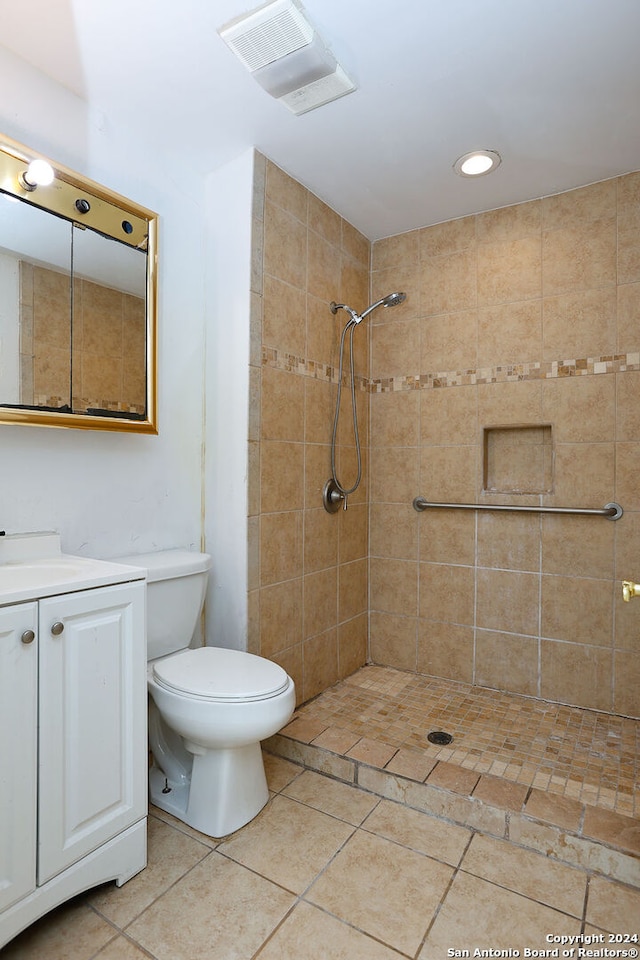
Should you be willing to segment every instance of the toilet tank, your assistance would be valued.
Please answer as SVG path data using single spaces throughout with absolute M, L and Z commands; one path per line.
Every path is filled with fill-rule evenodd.
M 120 557 L 115 561 L 145 569 L 147 574 L 147 659 L 151 660 L 189 647 L 203 607 L 211 558 L 208 554 L 192 552 L 185 549 L 172 549 L 158 552 Z

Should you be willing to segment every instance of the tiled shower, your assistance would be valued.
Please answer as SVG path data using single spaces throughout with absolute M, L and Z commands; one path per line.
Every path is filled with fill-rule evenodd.
M 558 195 L 420 229 L 371 244 L 349 224 L 272 163 L 256 155 L 249 451 L 249 583 L 250 649 L 279 661 L 294 676 L 301 700 L 308 700 L 370 659 L 400 669 L 631 716 L 640 715 L 640 601 L 623 604 L 620 580 L 640 578 L 640 418 L 640 333 L 640 173 Z M 335 400 L 339 336 L 346 316 L 330 314 L 329 303 L 336 299 L 360 309 L 396 289 L 407 293 L 404 305 L 375 311 L 354 333 L 365 479 L 345 510 L 331 516 L 322 508 L 321 491 L 330 474 L 329 445 Z M 599 508 L 614 500 L 625 509 L 620 521 L 594 517 L 444 510 L 414 511 L 412 501 L 418 494 L 432 501 Z M 356 470 L 346 397 L 337 460 L 348 480 Z

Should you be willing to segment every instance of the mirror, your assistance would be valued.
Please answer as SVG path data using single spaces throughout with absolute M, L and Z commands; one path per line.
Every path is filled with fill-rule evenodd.
M 45 159 L 13 141 L 0 137 L 0 422 L 157 433 L 157 418 L 156 215 L 79 175 L 47 160 L 54 174 L 51 183 L 36 182 L 28 167 L 33 158 Z

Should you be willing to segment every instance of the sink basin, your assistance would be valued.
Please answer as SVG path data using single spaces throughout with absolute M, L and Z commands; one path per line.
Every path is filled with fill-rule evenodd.
M 145 570 L 108 561 L 61 554 L 59 534 L 37 534 L 16 535 L 0 539 L 0 605 L 28 600 L 144 578 Z
M 40 585 L 44 586 L 70 579 L 75 579 L 81 576 L 86 576 L 90 571 L 92 565 L 99 562 L 85 559 L 61 555 L 54 558 L 23 562 L 0 564 L 0 591 L 22 589 Z

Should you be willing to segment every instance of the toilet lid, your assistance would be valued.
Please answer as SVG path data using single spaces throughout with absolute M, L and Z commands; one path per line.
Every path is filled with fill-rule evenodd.
M 241 651 L 210 647 L 193 648 L 157 661 L 153 666 L 154 679 L 166 688 L 192 696 L 207 699 L 231 701 L 246 701 L 266 699 L 278 695 L 288 686 L 289 678 L 285 671 L 272 661 Z

